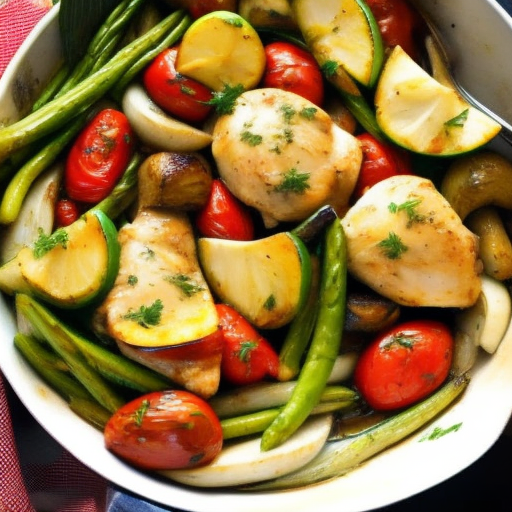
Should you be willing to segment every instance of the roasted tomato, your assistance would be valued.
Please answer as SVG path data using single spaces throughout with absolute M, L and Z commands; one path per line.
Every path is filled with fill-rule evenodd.
M 54 219 L 55 228 L 64 227 L 69 225 L 76 221 L 80 215 L 80 210 L 78 206 L 74 201 L 67 199 L 60 199 L 55 206 L 55 213 L 54 211 L 55 221 Z
M 431 320 L 417 320 L 403 323 L 392 328 L 379 336 L 364 350 L 357 363 L 354 375 L 354 383 L 362 396 L 371 407 L 377 410 L 393 410 L 413 404 L 436 390 L 447 378 L 451 366 L 453 353 L 453 338 L 450 329 L 442 322 Z
M 64 180 L 66 193 L 69 198 L 77 202 L 90 203 L 97 203 L 109 195 L 129 163 L 134 148 L 134 135 L 128 120 L 123 113 L 114 109 L 105 109 L 98 113 L 86 126 L 79 135 L 72 146 L 67 158 Z
M 221 369 L 222 378 L 227 382 L 236 385 L 242 385 L 254 383 L 262 380 L 266 377 L 276 378 L 279 367 L 279 356 L 268 341 L 262 336 L 257 331 L 246 319 L 230 306 L 223 304 L 218 304 L 217 309 L 219 316 L 219 320 L 224 339 L 223 355 Z
M 384 43 L 389 49 L 399 44 L 414 60 L 419 61 L 419 48 L 418 41 L 422 41 L 422 34 L 425 35 L 425 26 L 418 12 L 411 6 L 407 0 L 367 0 L 367 3 L 373 14 L 379 26 Z
M 201 123 L 213 109 L 207 102 L 212 99 L 212 93 L 209 88 L 195 80 L 186 77 L 176 72 L 175 63 L 178 52 L 178 47 L 172 47 L 161 52 L 146 69 L 143 75 L 143 83 L 148 94 L 155 103 L 168 113 L 190 123 Z
M 351 199 L 355 201 L 365 193 L 370 187 L 387 178 L 400 174 L 411 174 L 411 167 L 409 154 L 404 150 L 390 145 L 380 141 L 368 133 L 363 133 L 356 137 L 361 143 L 363 154 L 363 160 L 357 182 Z
M 252 218 L 246 206 L 235 197 L 221 180 L 215 179 L 212 183 L 211 191 L 206 205 L 198 214 L 196 218 L 196 224 L 201 235 L 208 237 L 236 240 L 252 240 L 254 236 L 254 226 Z
M 262 82 L 262 86 L 277 88 L 289 91 L 297 94 L 309 100 L 316 105 L 321 106 L 323 102 L 324 92 L 323 76 L 318 64 L 314 58 L 310 53 L 291 43 L 287 42 L 276 42 L 268 44 L 265 48 L 266 58 L 266 67 Z
M 190 392 L 169 390 L 150 393 L 137 398 L 125 405 L 115 412 L 105 426 L 104 437 L 106 448 L 129 463 L 142 469 L 155 470 L 189 468 L 207 464 L 217 456 L 222 447 L 223 439 L 220 421 L 208 403 Z

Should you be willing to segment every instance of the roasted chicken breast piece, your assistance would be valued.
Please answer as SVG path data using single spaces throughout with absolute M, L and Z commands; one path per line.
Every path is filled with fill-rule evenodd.
M 358 176 L 362 160 L 362 152 L 358 139 L 335 124 L 328 114 L 309 101 L 293 93 L 274 88 L 264 88 L 245 92 L 236 100 L 233 113 L 219 117 L 213 131 L 212 151 L 220 175 L 232 193 L 245 203 L 259 210 L 266 227 L 272 227 L 283 221 L 302 221 L 321 206 L 330 204 L 340 213 L 345 211 Z
M 450 307 L 468 307 L 475 303 L 480 293 L 482 264 L 478 257 L 478 238 L 466 227 L 447 201 L 436 189 L 431 181 L 418 176 L 400 175 L 385 180 L 373 186 L 350 209 L 341 221 L 347 237 L 348 269 L 358 279 L 382 295 L 402 305 L 409 306 Z
M 96 312 L 95 323 L 97 330 L 109 336 L 117 342 L 121 351 L 131 358 L 164 374 L 178 384 L 206 398 L 215 393 L 219 384 L 222 341 L 218 335 L 218 317 L 212 296 L 201 271 L 197 257 L 192 225 L 186 214 L 167 210 L 142 209 L 132 223 L 124 225 L 118 233 L 121 246 L 120 269 L 115 284 Z

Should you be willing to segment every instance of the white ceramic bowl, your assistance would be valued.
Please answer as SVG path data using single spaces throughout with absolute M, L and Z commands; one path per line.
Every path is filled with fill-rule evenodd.
M 508 331 L 496 354 L 491 357 L 481 353 L 469 387 L 459 402 L 427 428 L 396 447 L 376 457 L 348 475 L 316 486 L 287 492 L 251 494 L 225 491 L 205 491 L 184 488 L 139 472 L 123 463 L 104 449 L 102 434 L 88 425 L 72 413 L 64 402 L 37 377 L 14 349 L 12 341 L 15 331 L 15 323 L 7 302 L 0 298 L 0 367 L 18 396 L 35 418 L 59 443 L 90 468 L 122 487 L 161 504 L 197 512 L 220 510 L 227 512 L 251 512 L 293 510 L 297 512 L 323 511 L 352 512 L 369 510 L 396 502 L 427 489 L 449 478 L 469 466 L 493 445 L 506 425 L 512 410 L 512 328 Z M 422 0 L 423 5 L 437 21 L 458 54 L 463 55 L 464 81 L 489 105 L 497 110 L 512 123 L 512 67 L 508 65 L 512 38 L 512 24 L 496 3 L 490 0 Z M 43 83 L 60 57 L 57 12 L 55 8 L 42 21 L 26 41 L 9 66 L 0 82 L 0 118 L 1 122 L 14 121 L 19 115 L 20 83 Z M 462 424 L 459 429 L 434 441 L 418 442 L 426 433 L 436 428 L 445 429 L 456 424 Z

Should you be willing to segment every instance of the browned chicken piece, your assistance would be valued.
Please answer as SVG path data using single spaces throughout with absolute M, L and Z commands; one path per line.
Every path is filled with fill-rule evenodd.
M 265 88 L 245 92 L 237 99 L 233 113 L 220 117 L 214 128 L 212 149 L 219 173 L 233 194 L 245 203 L 257 209 L 261 214 L 266 227 L 272 227 L 283 221 L 301 221 L 322 206 L 330 204 L 340 213 L 345 211 L 358 176 L 362 159 L 362 151 L 356 138 L 336 125 L 328 114 L 307 100 L 293 93 L 277 89 Z
M 385 297 L 405 306 L 468 307 L 475 303 L 480 293 L 482 265 L 478 257 L 478 238 L 464 226 L 460 218 L 446 200 L 435 188 L 431 181 L 417 176 L 402 175 L 389 178 L 373 186 L 347 213 L 341 221 L 347 237 L 348 269 L 358 279 Z
M 218 317 L 212 296 L 202 274 L 197 258 L 192 226 L 186 214 L 174 212 L 147 209 L 139 212 L 133 222 L 122 227 L 118 233 L 121 246 L 120 269 L 114 286 L 96 313 L 95 323 L 97 328 L 115 340 L 126 355 L 160 372 L 182 386 L 204 397 L 209 397 L 216 392 L 220 380 L 221 341 L 218 335 Z

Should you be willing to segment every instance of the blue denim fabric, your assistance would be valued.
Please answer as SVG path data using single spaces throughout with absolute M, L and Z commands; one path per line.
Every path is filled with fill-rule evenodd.
M 158 505 L 152 504 L 131 494 L 129 494 L 121 490 L 111 488 L 109 491 L 107 498 L 107 512 L 187 512 L 174 508 L 162 508 Z M 498 2 L 508 13 L 512 15 L 512 0 L 498 0 Z

